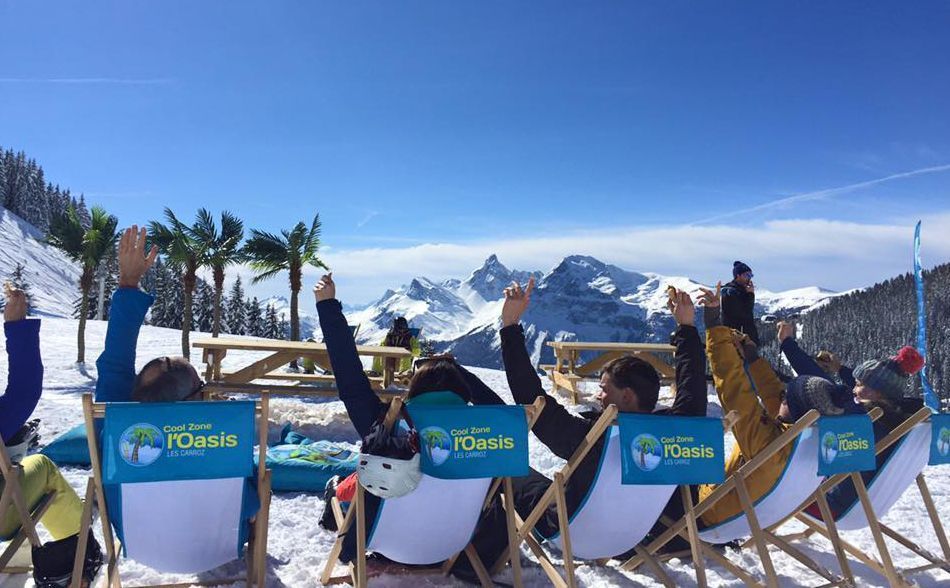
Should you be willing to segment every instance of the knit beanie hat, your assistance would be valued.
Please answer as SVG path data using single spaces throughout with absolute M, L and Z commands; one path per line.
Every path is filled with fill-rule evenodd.
M 785 400 L 788 406 L 792 420 L 796 421 L 811 409 L 816 409 L 823 416 L 834 416 L 843 414 L 847 411 L 840 405 L 844 396 L 851 396 L 840 387 L 825 378 L 814 376 L 799 376 L 790 381 L 787 386 Z
M 854 378 L 866 386 L 880 393 L 893 404 L 900 404 L 906 389 L 908 378 L 921 370 L 924 365 L 924 360 L 916 349 L 906 345 L 893 357 L 877 360 L 869 360 L 858 366 L 853 372 Z
M 748 272 L 752 272 L 751 268 L 743 262 L 739 261 L 734 261 L 733 270 L 733 277 L 737 277 L 743 274 Z

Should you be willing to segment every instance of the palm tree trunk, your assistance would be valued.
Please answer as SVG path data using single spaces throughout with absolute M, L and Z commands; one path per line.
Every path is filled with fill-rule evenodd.
M 184 305 L 182 327 L 182 355 L 185 359 L 190 361 L 190 332 L 192 324 L 192 305 L 193 293 L 196 282 L 196 278 L 193 272 L 187 272 L 183 279 L 183 299 Z
M 291 332 L 290 337 L 292 341 L 300 341 L 299 330 L 299 321 L 298 302 L 299 286 L 296 290 L 292 288 L 290 305 L 291 325 Z M 290 364 L 291 369 L 297 370 L 298 366 L 296 357 Z
M 213 320 L 212 337 L 218 337 L 220 332 L 221 314 L 221 306 L 223 294 L 224 272 L 223 267 L 214 267 L 213 273 L 215 288 L 215 293 L 213 315 Z
M 81 299 L 79 323 L 77 333 L 77 347 L 78 349 L 77 364 L 84 365 L 85 347 L 85 330 L 87 321 L 88 307 L 88 289 L 83 287 L 81 294 Z

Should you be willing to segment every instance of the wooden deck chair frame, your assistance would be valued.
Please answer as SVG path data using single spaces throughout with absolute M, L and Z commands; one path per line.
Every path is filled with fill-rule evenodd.
M 944 557 L 933 554 L 880 521 L 874 510 L 865 482 L 858 473 L 840 474 L 828 478 L 819 487 L 815 494 L 803 503 L 791 517 L 773 526 L 773 531 L 790 519 L 795 518 L 806 526 L 805 532 L 784 537 L 791 540 L 818 534 L 831 541 L 843 575 L 853 583 L 854 579 L 847 556 L 851 556 L 886 578 L 891 586 L 907 586 L 911 584 L 904 576 L 936 568 L 950 572 L 950 545 L 922 471 L 915 479 L 930 520 Z M 879 561 L 840 537 L 833 525 L 822 524 L 802 514 L 805 508 L 815 501 L 820 505 L 828 491 L 850 478 L 853 482 L 880 557 Z M 900 441 L 917 425 L 926 421 L 930 416 L 930 410 L 925 407 L 912 415 L 877 443 L 875 447 L 876 455 L 881 453 Z M 929 563 L 925 565 L 904 570 L 895 568 L 884 537 L 889 537 Z M 832 520 L 830 508 L 821 510 L 823 521 Z
M 538 558 L 539 564 L 554 586 L 561 588 L 572 588 L 576 587 L 575 565 L 569 529 L 570 524 L 565 493 L 567 483 L 579 465 L 608 430 L 616 422 L 618 411 L 615 405 L 610 405 L 602 413 L 564 467 L 554 475 L 552 483 L 528 516 L 523 520 L 517 516 L 518 528 L 518 540 L 527 544 L 532 553 Z M 562 548 L 564 575 L 562 576 L 532 532 L 553 501 L 556 505 Z M 674 588 L 675 584 L 653 555 L 645 551 L 642 546 L 637 546 L 636 551 L 648 565 L 660 581 L 668 588 Z M 682 486 L 680 491 L 686 510 L 692 508 L 692 497 L 687 486 Z M 731 428 L 737 417 L 737 413 L 733 410 L 723 420 L 723 425 L 726 430 Z M 697 531 L 694 524 L 686 531 L 691 535 Z M 608 559 L 596 560 L 600 564 L 605 564 Z M 698 552 L 696 562 L 701 561 Z
M 29 566 L 19 567 L 9 567 L 8 564 L 25 540 L 29 540 L 32 546 L 37 547 L 42 545 L 35 526 L 48 508 L 53 496 L 49 494 L 42 496 L 38 503 L 31 508 L 26 502 L 22 488 L 20 484 L 19 473 L 22 469 L 21 464 L 12 462 L 4 443 L 0 439 L 0 470 L 4 484 L 2 494 L 0 494 L 0 517 L 11 507 L 15 509 L 20 520 L 20 527 L 9 540 L 7 547 L 0 555 L 0 573 L 10 574 L 29 573 L 33 569 Z
M 824 586 L 841 586 L 847 584 L 847 579 L 838 576 L 812 559 L 771 530 L 762 528 L 745 481 L 775 454 L 795 442 L 805 430 L 815 424 L 820 415 L 816 410 L 811 410 L 742 466 L 703 500 L 686 510 L 686 514 L 678 521 L 671 521 L 668 529 L 636 555 L 623 564 L 623 569 L 632 571 L 649 562 L 648 557 L 653 555 L 677 535 L 682 536 L 690 541 L 697 575 L 697 583 L 701 586 L 707 586 L 703 562 L 696 566 L 696 554 L 713 560 L 749 586 L 764 586 L 746 570 L 739 567 L 710 545 L 699 539 L 696 531 L 694 540 L 688 531 L 691 527 L 698 527 L 700 517 L 729 493 L 735 491 L 738 496 L 744 516 L 748 519 L 752 540 L 766 575 L 765 586 L 778 588 L 778 578 L 767 545 L 772 544 L 827 581 Z M 823 495 L 818 504 L 824 503 L 823 508 L 828 508 Z M 837 534 L 837 530 L 832 523 L 832 532 Z M 790 508 L 790 514 L 797 511 Z
M 91 394 L 83 394 L 83 408 L 93 475 L 88 478 L 77 551 L 73 570 L 71 588 L 80 588 L 83 562 L 84 562 L 88 533 L 93 523 L 92 514 L 93 502 L 98 506 L 104 542 L 107 588 L 121 588 L 118 566 L 118 555 L 121 547 L 113 532 L 105 499 L 98 439 L 95 433 L 95 419 L 105 418 L 107 403 L 95 403 Z M 184 588 L 190 586 L 211 586 L 231 584 L 245 580 L 247 586 L 261 588 L 265 587 L 268 524 L 271 495 L 271 472 L 266 467 L 267 438 L 269 409 L 268 398 L 264 397 L 255 403 L 255 416 L 259 447 L 256 476 L 260 507 L 254 521 L 245 554 L 247 570 L 246 576 L 205 581 L 192 581 L 176 584 L 142 585 L 138 588 Z
M 341 503 L 336 497 L 332 498 L 330 506 L 338 528 L 337 537 L 321 576 L 321 584 L 328 585 L 350 582 L 354 587 L 365 588 L 368 584 L 366 561 L 366 551 L 367 541 L 365 525 L 361 523 L 365 515 L 364 490 L 360 484 L 356 484 L 356 493 L 351 506 L 344 515 Z M 516 539 L 517 530 L 512 481 L 510 477 L 493 479 L 482 507 L 483 512 L 489 508 L 497 491 L 502 487 L 503 499 L 509 538 L 509 548 L 500 561 L 500 565 L 493 566 L 492 573 L 487 569 L 471 542 L 463 550 L 443 562 L 440 571 L 444 576 L 448 576 L 457 559 L 464 553 L 469 559 L 481 585 L 487 588 L 495 586 L 490 577 L 509 560 L 512 566 L 515 586 L 521 588 L 522 578 L 519 543 Z M 349 563 L 348 575 L 332 576 L 334 569 L 338 563 L 346 534 L 352 524 L 356 524 L 357 533 L 356 561 Z M 524 406 L 529 430 L 533 427 L 545 404 L 545 399 L 539 396 L 533 404 Z M 395 397 L 391 402 L 384 421 L 387 429 L 392 427 L 398 418 L 403 402 L 402 397 Z M 421 569 L 416 573 L 423 574 L 431 573 L 430 569 Z

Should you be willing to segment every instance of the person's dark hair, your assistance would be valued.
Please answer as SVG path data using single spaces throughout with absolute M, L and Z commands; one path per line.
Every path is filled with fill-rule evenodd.
M 640 409 L 645 412 L 652 412 L 657 404 L 660 386 L 660 378 L 655 368 L 644 360 L 631 356 L 624 356 L 613 360 L 604 366 L 603 372 L 608 374 L 613 384 L 620 388 L 631 388 L 637 396 Z
M 193 366 L 183 358 L 159 357 L 148 362 L 137 375 L 133 386 L 132 399 L 137 402 L 173 402 L 187 399 L 200 389 L 201 383 Z
M 416 370 L 410 382 L 408 392 L 408 399 L 428 392 L 447 391 L 453 392 L 467 402 L 471 401 L 471 392 L 463 375 L 453 361 L 446 359 L 440 359 L 422 364 Z

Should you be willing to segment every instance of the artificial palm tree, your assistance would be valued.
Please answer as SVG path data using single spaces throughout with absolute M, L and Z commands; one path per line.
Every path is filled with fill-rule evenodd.
M 317 256 L 320 244 L 320 235 L 321 225 L 317 213 L 309 228 L 301 221 L 291 230 L 281 230 L 281 236 L 258 230 L 252 230 L 252 236 L 245 245 L 244 252 L 251 266 L 258 274 L 252 279 L 255 284 L 272 277 L 285 270 L 289 272 L 291 295 L 290 303 L 291 341 L 300 341 L 300 328 L 298 308 L 298 295 L 302 285 L 302 270 L 305 265 L 329 269 Z
M 243 254 L 239 247 L 244 235 L 243 222 L 228 211 L 221 212 L 221 232 L 217 231 L 214 219 L 209 211 L 203 208 L 198 211 L 195 226 L 186 229 L 196 241 L 203 243 L 205 248 L 204 265 L 211 268 L 214 282 L 214 294 L 212 336 L 217 338 L 220 332 L 221 314 L 221 308 L 226 266 L 242 262 Z
M 81 272 L 79 284 L 81 297 L 79 323 L 77 337 L 78 352 L 77 363 L 84 364 L 85 350 L 84 338 L 88 312 L 89 295 L 99 265 L 113 249 L 119 236 L 117 229 L 117 217 L 108 214 L 102 207 L 92 207 L 89 227 L 85 227 L 74 206 L 69 206 L 64 214 L 54 218 L 51 222 L 48 239 L 50 244 L 60 249 L 69 257 L 81 265 Z
M 149 233 L 150 239 L 166 257 L 167 263 L 180 270 L 183 289 L 182 354 L 186 359 L 190 359 L 190 343 L 189 339 L 192 322 L 192 301 L 197 279 L 197 270 L 206 263 L 207 248 L 205 243 L 195 238 L 194 229 L 179 221 L 173 212 L 166 207 L 164 213 L 167 225 L 154 220 L 149 223 Z

